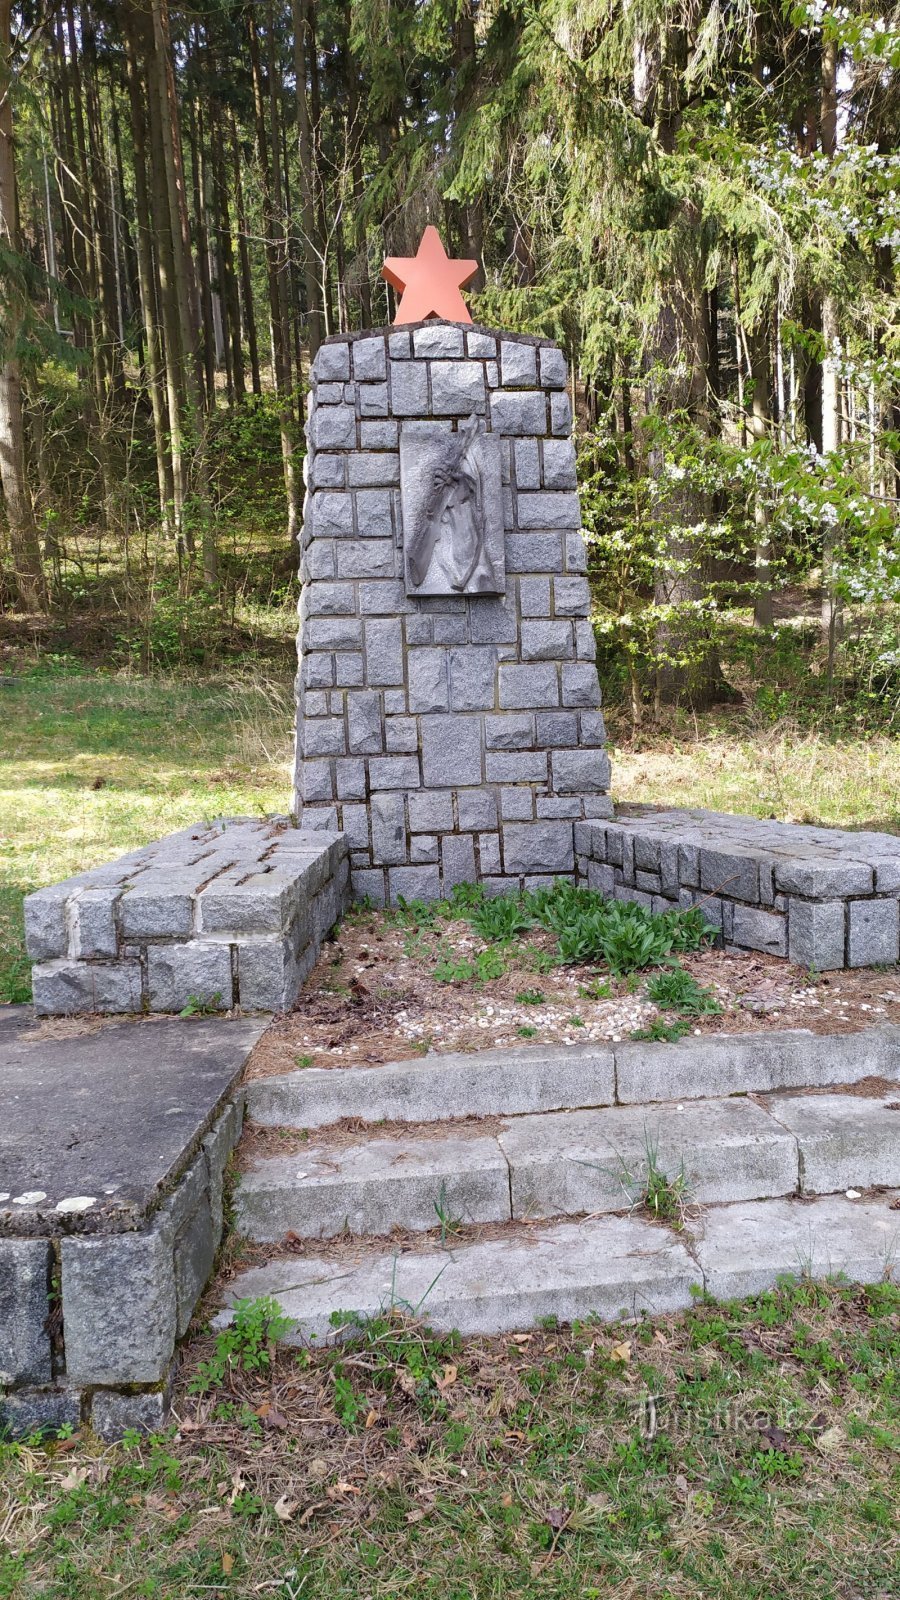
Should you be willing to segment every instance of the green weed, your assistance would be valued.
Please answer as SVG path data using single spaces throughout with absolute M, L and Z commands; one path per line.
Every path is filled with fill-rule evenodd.
M 433 976 L 436 981 L 443 984 L 463 983 L 472 981 L 476 975 L 476 970 L 472 961 L 465 957 L 458 957 L 451 953 L 444 953 L 438 960 L 433 970 Z
M 596 979 L 578 986 L 578 993 L 580 997 L 595 1001 L 613 998 L 613 989 L 607 980 Z
M 434 1203 L 435 1213 L 438 1219 L 442 1245 L 449 1236 L 458 1233 L 462 1225 L 462 1218 L 456 1216 L 449 1210 L 445 1180 L 441 1185 L 438 1197 Z
M 292 1325 L 275 1300 L 268 1298 L 239 1300 L 234 1304 L 234 1321 L 217 1334 L 214 1355 L 207 1361 L 200 1364 L 190 1383 L 190 1393 L 204 1394 L 221 1386 L 235 1372 L 257 1373 L 271 1366 L 277 1341 L 289 1331 Z
M 690 1024 L 685 1018 L 676 1018 L 670 1021 L 659 1017 L 654 1019 L 644 1028 L 636 1029 L 631 1032 L 630 1037 L 636 1041 L 663 1042 L 676 1042 L 690 1032 Z
M 214 1014 L 222 1009 L 222 995 L 219 990 L 206 998 L 194 994 L 189 995 L 186 1004 L 180 1013 L 180 1017 L 203 1016 Z
M 472 912 L 469 919 L 475 932 L 486 941 L 507 943 L 533 927 L 533 919 L 528 913 L 521 899 L 516 896 L 499 896 L 483 900 Z
M 722 1008 L 711 989 L 699 985 L 692 975 L 677 965 L 652 976 L 647 982 L 646 991 L 648 998 L 662 1009 L 675 1011 L 685 1016 L 695 1016 L 721 1014 Z
M 562 881 L 554 887 L 537 891 L 523 897 L 535 920 L 557 935 L 559 961 L 568 964 L 586 964 L 603 959 L 616 977 L 664 962 L 673 951 L 699 948 L 717 933 L 697 908 L 679 909 L 656 915 L 637 903 L 607 900 L 597 892 Z
M 642 1205 L 654 1218 L 668 1223 L 679 1231 L 683 1228 L 687 1201 L 687 1183 L 683 1166 L 674 1178 L 668 1177 L 658 1164 L 656 1149 L 648 1148 L 646 1180 L 641 1198 Z
M 502 955 L 499 950 L 490 948 L 477 954 L 475 959 L 476 975 L 480 982 L 488 982 L 502 977 L 505 971 L 505 963 Z

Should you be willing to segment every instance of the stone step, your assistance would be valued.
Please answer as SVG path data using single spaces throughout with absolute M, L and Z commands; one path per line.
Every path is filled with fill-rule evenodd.
M 395 1227 L 420 1231 L 440 1226 L 441 1219 L 474 1223 L 509 1219 L 510 1209 L 508 1166 L 495 1137 L 448 1136 L 440 1138 L 371 1139 L 345 1148 L 324 1144 L 306 1147 L 298 1155 L 269 1158 L 257 1162 L 242 1178 L 235 1193 L 235 1224 L 239 1233 L 257 1242 L 280 1241 L 289 1230 L 301 1236 L 324 1238 L 340 1234 L 375 1235 L 388 1233 Z
M 765 1103 L 773 1116 L 798 1140 L 801 1191 L 810 1194 L 821 1194 L 853 1188 L 900 1186 L 900 1096 L 864 1097 L 844 1094 L 766 1096 Z
M 616 1212 L 636 1206 L 655 1174 L 667 1178 L 676 1204 L 724 1203 L 805 1192 L 828 1193 L 840 1189 L 900 1185 L 900 1116 L 889 1099 L 844 1095 L 769 1096 L 764 1107 L 746 1097 L 513 1117 L 494 1132 L 412 1130 L 399 1136 L 367 1136 L 350 1143 L 339 1138 L 306 1145 L 299 1154 L 257 1159 L 243 1175 L 234 1199 L 238 1231 L 256 1242 L 277 1242 L 289 1232 L 312 1238 L 385 1234 L 396 1228 L 413 1231 L 477 1223 Z
M 512 1215 L 515 1220 L 619 1211 L 638 1203 L 654 1171 L 663 1175 L 687 1203 L 725 1202 L 794 1193 L 798 1185 L 799 1166 L 797 1139 L 770 1115 L 748 1099 L 732 1099 L 531 1116 L 513 1119 L 497 1140 L 509 1164 Z M 896 1181 L 900 1184 L 900 1159 L 898 1155 Z
M 635 1217 L 612 1216 L 524 1227 L 512 1225 L 504 1236 L 404 1253 L 360 1243 L 327 1258 L 280 1258 L 241 1273 L 230 1284 L 215 1326 L 228 1324 L 236 1300 L 272 1296 L 292 1322 L 286 1343 L 322 1342 L 335 1336 L 334 1314 L 350 1313 L 369 1318 L 394 1307 L 414 1312 L 438 1330 L 456 1329 L 463 1334 L 491 1334 L 526 1329 L 547 1315 L 566 1321 L 594 1316 L 606 1320 L 669 1312 L 687 1307 L 702 1288 L 717 1297 L 737 1298 L 770 1289 L 782 1275 L 821 1277 L 841 1274 L 853 1282 L 878 1282 L 892 1270 L 900 1241 L 899 1197 L 891 1193 L 853 1202 L 840 1195 L 817 1200 L 777 1199 L 712 1207 L 686 1235 Z
M 632 1042 L 562 1046 L 528 1046 L 516 1049 L 440 1054 L 372 1067 L 305 1068 L 291 1073 L 249 1080 L 244 1087 L 247 1115 L 260 1124 L 315 1129 L 349 1118 L 369 1123 L 384 1121 L 418 1123 L 486 1116 L 506 1116 L 623 1104 L 643 1104 L 852 1083 L 871 1076 L 900 1082 L 900 1026 L 884 1024 L 845 1035 L 821 1035 L 802 1030 L 769 1030 L 746 1034 L 689 1036 L 675 1043 Z

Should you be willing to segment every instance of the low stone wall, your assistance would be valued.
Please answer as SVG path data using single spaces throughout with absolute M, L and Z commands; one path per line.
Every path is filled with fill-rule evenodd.
M 226 1164 L 241 1130 L 241 1106 L 231 1103 L 217 1118 L 187 1170 L 144 1227 L 126 1232 L 29 1237 L 0 1237 L 0 1429 L 22 1437 L 37 1428 L 90 1425 L 103 1437 L 118 1438 L 126 1428 L 151 1429 L 165 1422 L 176 1344 L 186 1332 L 195 1306 L 210 1275 L 223 1231 L 223 1189 Z
M 891 835 L 798 825 L 697 810 L 668 810 L 639 806 L 618 808 L 614 821 L 576 823 L 575 838 L 580 878 L 607 896 L 637 902 L 655 911 L 699 904 L 720 930 L 725 947 L 763 951 L 821 971 L 897 963 L 900 945 L 900 838 Z
M 178 1012 L 193 1002 L 206 1009 L 280 1010 L 288 1007 L 315 963 L 322 942 L 345 907 L 349 890 L 349 848 L 343 834 L 298 830 L 287 817 L 264 820 L 232 819 L 181 831 L 123 857 L 29 896 L 25 903 L 26 943 L 31 961 L 34 1004 L 38 1014 Z

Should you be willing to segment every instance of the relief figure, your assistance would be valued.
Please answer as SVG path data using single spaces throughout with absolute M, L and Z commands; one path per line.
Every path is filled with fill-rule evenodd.
M 442 436 L 439 449 L 433 457 L 416 525 L 411 529 L 407 547 L 408 573 L 416 590 L 423 593 L 450 594 L 496 593 L 503 588 L 488 547 L 488 509 L 483 454 L 485 437 L 473 415 L 455 434 Z

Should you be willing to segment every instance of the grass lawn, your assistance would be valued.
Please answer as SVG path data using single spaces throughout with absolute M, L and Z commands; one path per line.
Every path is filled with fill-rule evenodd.
M 154 1439 L 107 1446 L 74 1436 L 55 1445 L 0 1446 L 0 1595 L 6 1600 L 96 1600 L 274 1596 L 279 1600 L 604 1600 L 887 1600 L 900 1593 L 900 1289 L 808 1285 L 800 1281 L 743 1306 L 699 1303 L 687 1314 L 610 1327 L 590 1324 L 465 1343 L 385 1319 L 339 1350 L 279 1353 L 269 1367 L 264 1332 L 248 1339 L 243 1351 L 261 1370 L 211 1362 L 207 1394 L 175 1396 L 181 1425 Z M 198 1337 L 190 1351 L 192 1371 L 215 1354 L 212 1338 Z
M 900 832 L 900 739 L 881 734 L 829 737 L 823 732 L 806 731 L 788 721 L 755 723 L 752 717 L 708 715 L 692 730 L 685 718 L 676 732 L 648 732 L 638 746 L 611 750 L 614 795 L 617 800 L 700 807 L 790 821 Z
M 288 680 L 218 678 L 199 682 L 169 678 L 38 672 L 0 679 L 0 1002 L 30 999 L 30 977 L 22 943 L 22 894 L 120 854 L 182 826 L 223 815 L 286 812 L 290 803 L 289 769 L 293 694 Z

